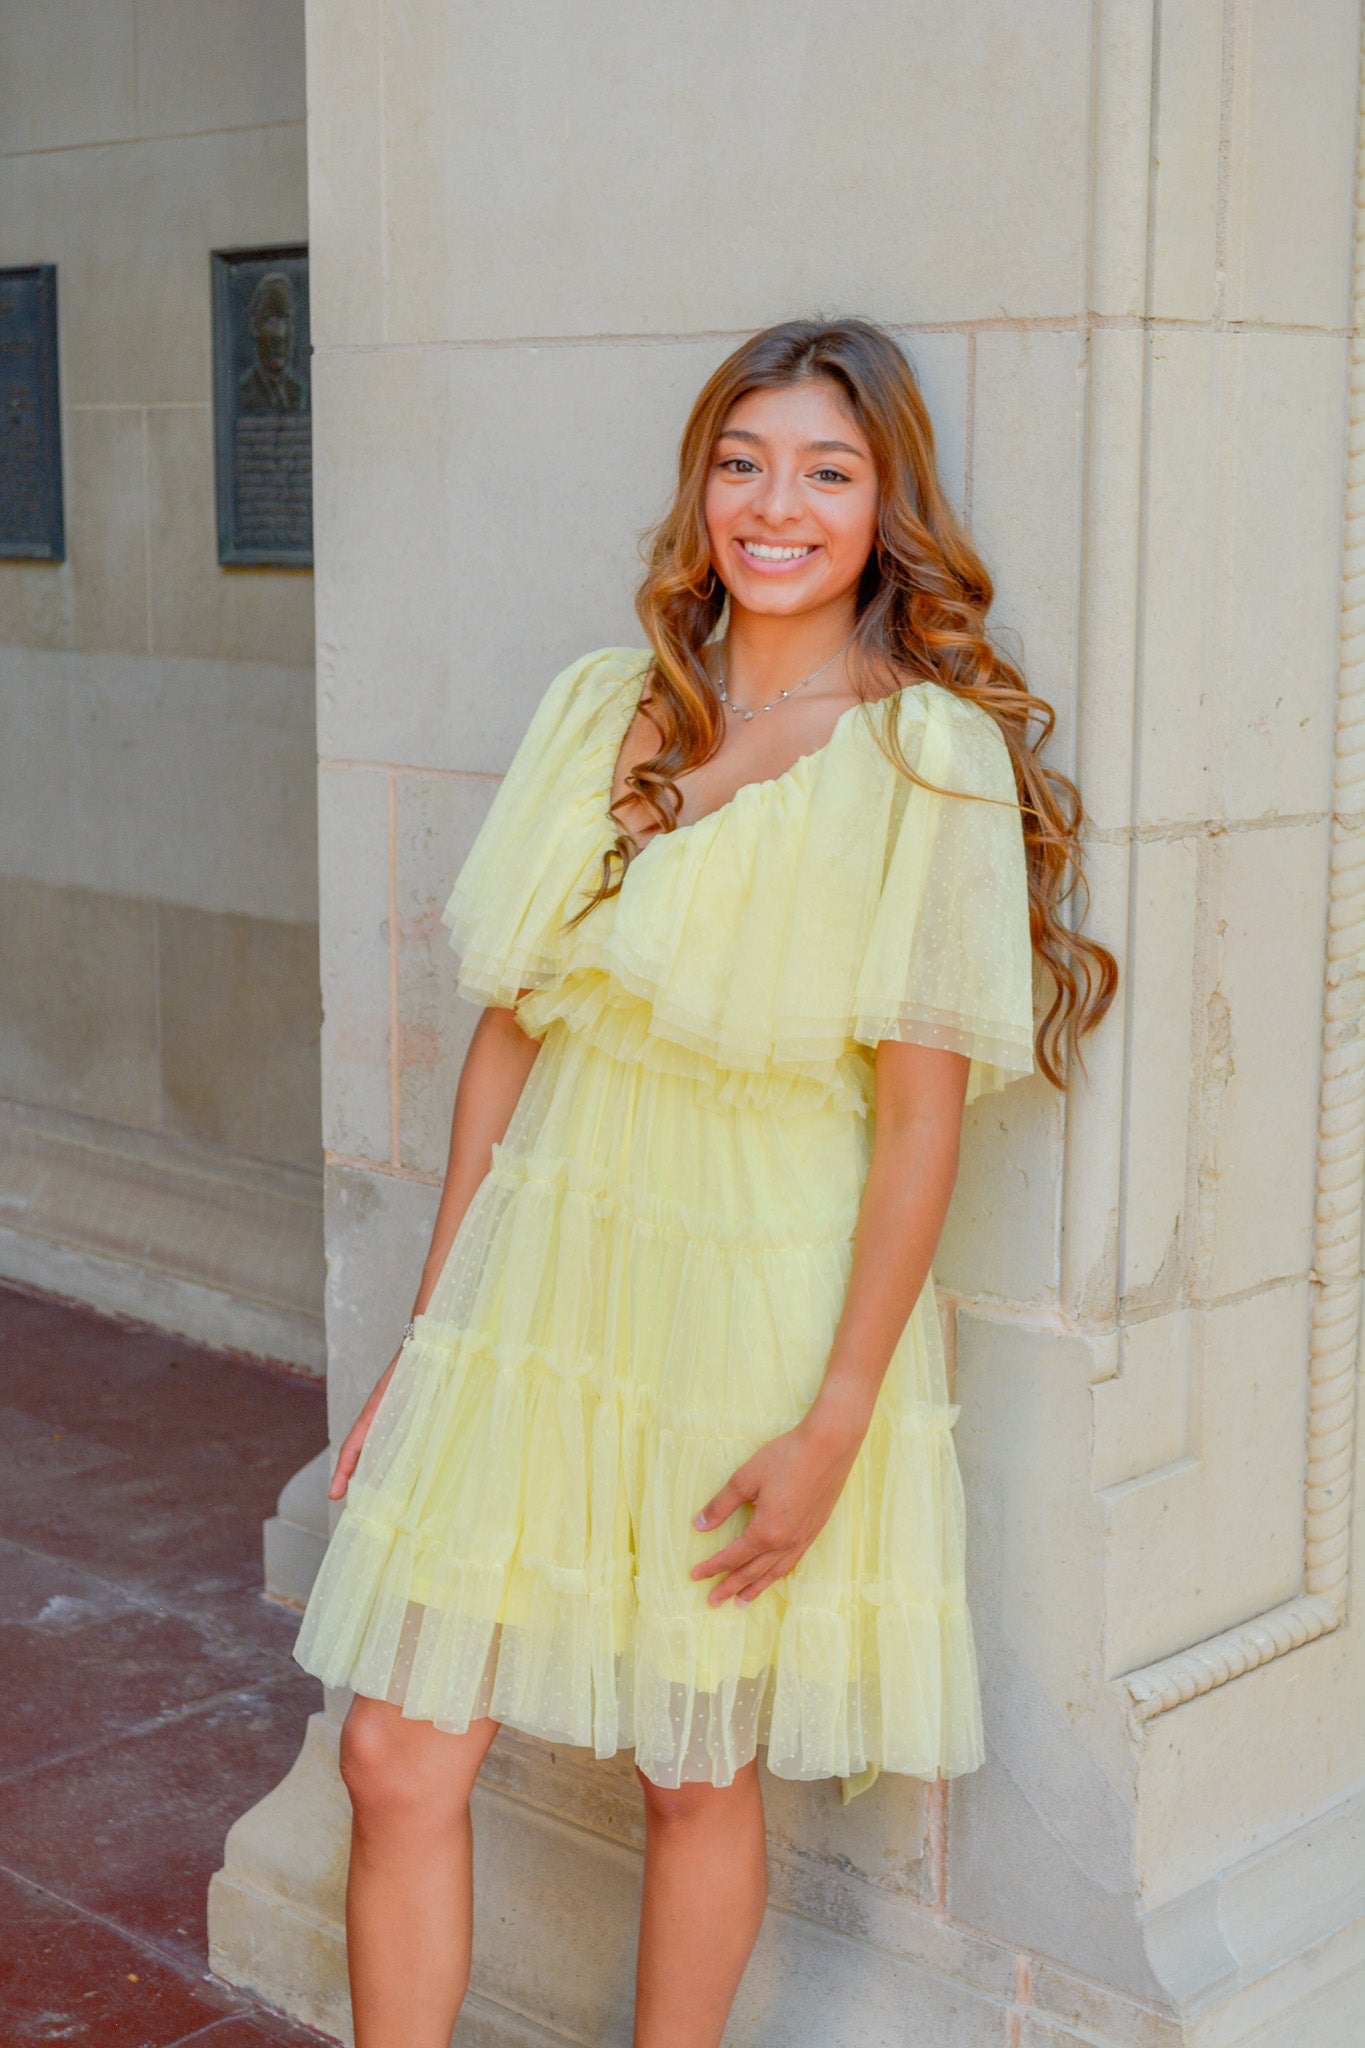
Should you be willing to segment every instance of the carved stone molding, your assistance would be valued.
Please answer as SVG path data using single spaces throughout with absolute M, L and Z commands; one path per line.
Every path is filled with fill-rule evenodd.
M 1362 1203 L 1365 1198 L 1365 901 L 1365 58 L 1363 51 L 1359 101 L 1347 454 L 1328 914 L 1309 1347 L 1304 1586 L 1297 1596 L 1198 1644 L 1125 1674 L 1116 1682 L 1126 1689 L 1135 1719 L 1145 1721 L 1336 1629 L 1348 1612 L 1354 1440 L 1360 1329 Z

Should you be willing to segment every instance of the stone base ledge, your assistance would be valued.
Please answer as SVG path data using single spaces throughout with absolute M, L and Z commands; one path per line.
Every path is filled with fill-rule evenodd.
M 279 1495 L 276 1514 L 265 1521 L 263 1528 L 264 1586 L 268 1597 L 300 1610 L 305 1606 L 325 1553 L 329 1534 L 328 1487 L 336 1459 L 329 1445 L 294 1474 Z
M 1358 1795 L 1321 1814 L 1210 1880 L 1146 1915 L 1141 1926 L 1147 1953 L 1183 2022 L 1182 2048 L 1223 2048 L 1356 2048 L 1365 2034 L 1365 1795 Z M 1329 2015 L 1335 1993 L 1356 1985 L 1356 2027 L 1353 2035 L 1339 2033 Z
M 321 1172 L 240 1158 L 164 1134 L 126 1129 L 77 1115 L 0 1101 L 0 1277 L 110 1313 L 126 1315 L 205 1344 L 295 1365 L 320 1376 L 327 1368 L 322 1306 L 324 1279 Z
M 208 1897 L 209 1969 L 228 1982 L 255 1993 L 306 2024 L 348 2042 L 352 2039 L 345 1969 L 344 1899 L 350 1825 L 349 1803 L 337 1769 L 338 1723 L 322 1712 L 309 1717 L 302 1749 L 284 1780 L 234 1824 L 225 1839 L 224 1866 L 211 1880 Z
M 999 2048 L 1016 2016 L 1023 2048 L 1359 2048 L 1358 2014 L 1365 2008 L 1365 1915 L 1356 1910 L 1350 1849 L 1360 1814 L 1344 1806 L 1226 1875 L 1221 1883 L 1173 1901 L 1143 1924 L 1156 1962 L 1184 1975 L 1182 1992 L 1165 2012 L 1036 1958 L 1031 1996 L 1019 2001 L 1013 1952 L 903 1900 L 877 1927 L 838 1928 L 805 1909 L 772 1903 L 727 2035 L 727 2048 L 894 2048 L 910 2037 L 967 2048 Z M 477 1888 L 474 1988 L 454 2036 L 458 2048 L 546 2048 L 587 2041 L 618 2048 L 630 2041 L 634 1951 L 641 1865 L 638 1848 L 612 1838 L 620 1816 L 605 1780 L 606 1804 L 572 1818 L 497 1785 L 481 1783 L 475 1795 Z M 345 1972 L 344 1901 L 350 1814 L 337 1766 L 339 1720 L 327 1711 L 311 1716 L 302 1752 L 284 1782 L 232 1827 L 209 1897 L 210 1963 L 214 1973 L 344 2042 L 352 2040 Z M 1304 1889 L 1286 1894 L 1281 1878 L 1301 1884 L 1310 1850 L 1324 1890 L 1316 1905 Z M 1242 1955 L 1231 1963 L 1228 1942 L 1241 1928 Z

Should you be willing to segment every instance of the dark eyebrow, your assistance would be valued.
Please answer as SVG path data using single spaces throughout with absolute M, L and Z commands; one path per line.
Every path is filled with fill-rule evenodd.
M 840 452 L 865 459 L 865 451 L 838 440 L 816 440 L 806 445 L 806 452 Z M 728 428 L 723 430 L 718 438 L 734 438 L 760 447 L 765 445 L 763 437 L 750 431 Z

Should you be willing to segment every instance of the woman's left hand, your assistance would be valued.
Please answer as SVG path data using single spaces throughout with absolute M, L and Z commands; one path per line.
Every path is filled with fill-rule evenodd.
M 707 1597 L 713 1607 L 734 1594 L 738 1604 L 748 1604 L 771 1583 L 791 1571 L 827 1522 L 862 1443 L 865 1429 L 843 1422 L 833 1427 L 808 1415 L 797 1425 L 764 1445 L 732 1474 L 728 1481 L 694 1518 L 697 1529 L 712 1529 L 747 1501 L 755 1508 L 746 1528 L 726 1546 L 691 1569 L 693 1580 L 724 1575 Z

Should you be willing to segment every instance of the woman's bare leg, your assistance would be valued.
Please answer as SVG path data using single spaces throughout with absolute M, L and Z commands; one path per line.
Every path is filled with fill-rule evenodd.
M 472 1938 L 472 1834 L 468 1804 L 474 1781 L 500 1724 L 489 1718 L 474 1721 L 463 1735 L 446 1733 L 425 1722 L 405 1718 L 392 1703 L 356 1696 L 351 1705 L 341 1735 L 341 1773 L 351 1799 L 353 1820 L 346 1898 L 348 1968 L 357 2048 L 446 2048 L 468 1984 Z
M 761 1792 L 756 1761 L 742 1768 L 729 1788 L 694 1782 L 672 1790 L 658 1787 L 639 1773 L 646 1800 L 646 1848 L 637 1985 L 634 2048 L 718 2048 L 737 1988 L 761 1926 L 767 1895 L 766 1842 Z

